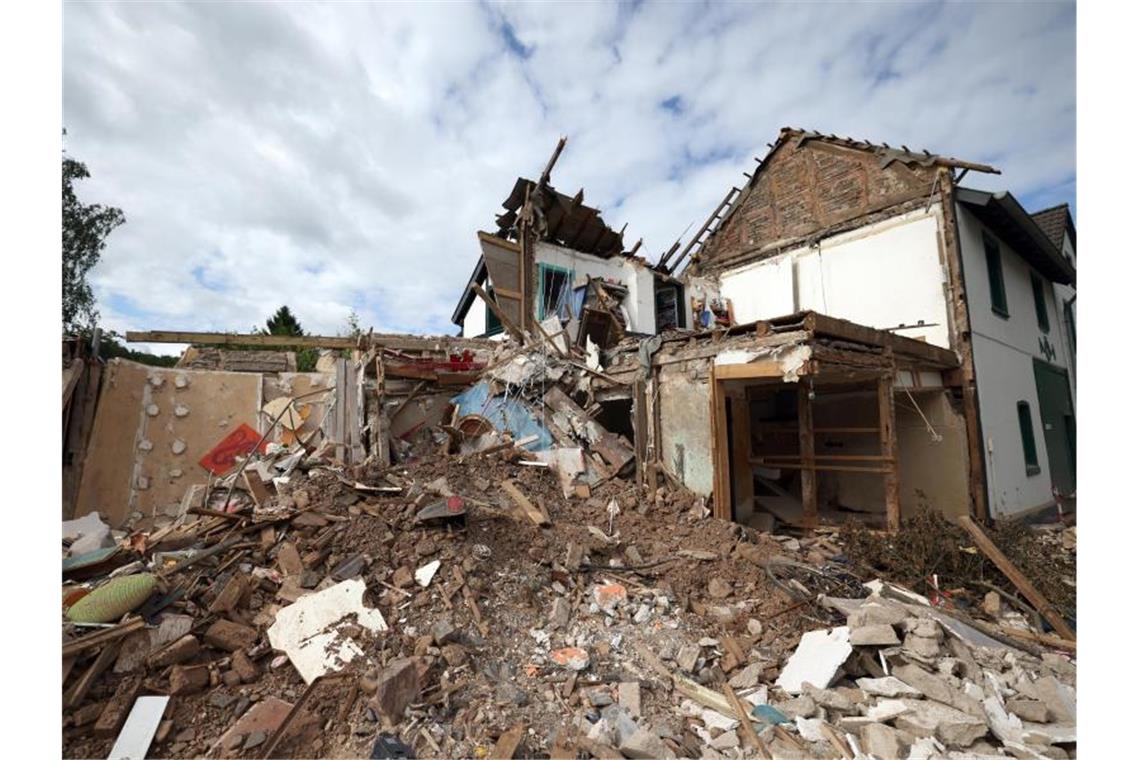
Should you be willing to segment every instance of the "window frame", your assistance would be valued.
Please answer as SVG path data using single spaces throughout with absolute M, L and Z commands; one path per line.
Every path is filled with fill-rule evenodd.
M 491 308 L 489 304 L 484 303 L 485 313 L 485 329 L 482 337 L 491 337 L 499 334 L 503 332 L 504 328 L 498 317 Z M 494 288 L 488 282 L 486 292 L 490 298 L 494 300 Z M 494 321 L 494 326 L 491 325 Z
M 983 232 L 983 247 L 988 277 L 992 312 L 1007 320 L 1010 316 L 1007 291 L 1005 285 L 1000 244 L 996 238 L 987 233 Z
M 1032 409 L 1027 401 L 1021 399 L 1017 404 L 1017 413 L 1027 476 L 1038 475 L 1041 471 L 1032 419 Z
M 571 301 L 570 308 L 573 309 L 573 293 L 574 269 L 540 262 L 538 266 L 538 293 L 536 318 L 541 321 L 549 316 L 546 312 L 546 289 L 544 283 L 546 272 L 562 273 L 566 278 L 566 290 L 571 294 Z

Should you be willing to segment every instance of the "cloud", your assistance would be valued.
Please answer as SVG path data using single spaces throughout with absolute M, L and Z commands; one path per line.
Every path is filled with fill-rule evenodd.
M 536 176 L 561 133 L 570 137 L 553 179 L 565 193 L 581 188 L 615 228 L 628 222 L 628 245 L 643 237 L 647 256 L 665 251 L 690 223 L 699 224 L 786 124 L 997 163 L 1001 177 L 970 176 L 972 186 L 1010 189 L 1032 209 L 1075 198 L 1075 13 L 1073 4 L 889 4 L 836 6 L 667 3 L 578 3 L 571 14 L 557 4 L 68 3 L 64 9 L 64 112 L 68 150 L 93 172 L 80 188 L 82 198 L 122 207 L 128 222 L 114 232 L 92 279 L 108 328 L 245 330 L 287 303 L 310 333 L 343 332 L 350 309 L 378 331 L 455 332 L 448 319 L 478 253 L 474 231 L 490 227 L 517 175 Z

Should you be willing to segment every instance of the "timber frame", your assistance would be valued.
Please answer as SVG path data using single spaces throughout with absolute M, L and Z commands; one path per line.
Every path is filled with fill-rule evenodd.
M 639 467 L 651 491 L 656 487 L 656 473 L 669 474 L 660 456 L 662 449 L 660 406 L 657 400 L 660 368 L 679 363 L 707 366 L 712 473 L 712 513 L 719 518 L 733 520 L 733 492 L 751 498 L 752 476 L 730 462 L 800 471 L 804 529 L 810 530 L 819 523 L 817 472 L 875 473 L 882 476 L 887 529 L 898 529 L 901 520 L 898 449 L 894 397 L 900 378 L 929 372 L 940 378 L 960 366 L 955 352 L 888 332 L 813 312 L 802 312 L 775 319 L 735 326 L 726 330 L 662 338 L 663 347 L 653 356 L 648 379 L 629 377 L 627 381 L 639 391 L 644 384 L 651 389 L 635 393 L 635 415 L 649 417 L 635 422 Z M 753 457 L 750 449 L 749 426 L 729 425 L 729 415 L 740 421 L 748 406 L 729 385 L 796 387 L 799 453 Z M 813 417 L 814 392 L 838 388 L 870 390 L 876 400 L 877 422 L 873 426 L 842 428 L 816 427 Z M 878 443 L 878 453 L 851 456 L 816 452 L 815 437 L 822 433 L 869 437 Z M 606 375 L 618 380 L 637 369 L 611 366 Z

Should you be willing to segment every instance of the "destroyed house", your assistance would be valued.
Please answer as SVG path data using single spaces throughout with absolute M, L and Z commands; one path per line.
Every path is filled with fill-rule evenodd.
M 792 498 L 823 500 L 839 508 L 869 509 L 877 503 L 861 467 L 898 468 L 903 511 L 927 504 L 948 513 L 971 511 L 978 517 L 1015 515 L 1058 504 L 1075 494 L 1075 410 L 1071 380 L 1075 375 L 1075 232 L 1067 213 L 1031 217 L 1010 193 L 973 190 L 961 184 L 968 172 L 1000 173 L 989 166 L 917 151 L 785 127 L 742 188 L 732 188 L 683 252 L 691 254 L 683 279 L 693 296 L 724 299 L 737 323 L 759 322 L 766 330 L 807 313 L 844 326 L 845 336 L 828 335 L 853 344 L 859 334 L 880 346 L 875 359 L 885 371 L 877 393 L 872 382 L 843 389 L 832 408 L 812 371 L 784 372 L 782 378 L 798 385 L 771 395 L 749 384 L 733 407 L 732 385 L 719 386 L 717 376 L 752 377 L 743 369 L 722 370 L 719 355 L 710 376 L 713 421 L 727 417 L 733 456 L 714 446 L 713 490 L 728 494 L 724 481 L 736 482 L 731 509 L 747 513 L 762 497 L 739 498 L 773 481 L 786 491 L 789 471 L 802 470 L 802 485 Z M 777 466 L 772 457 L 757 456 L 779 435 L 771 422 L 787 418 L 789 451 L 799 451 L 794 463 Z M 879 450 L 859 438 L 876 436 Z M 920 431 L 913 441 L 903 440 L 909 429 Z M 886 426 L 898 426 L 887 442 Z
M 533 324 L 547 324 L 547 333 L 557 332 L 563 323 L 571 340 L 582 346 L 588 333 L 596 345 L 610 346 L 626 334 L 651 335 L 663 330 L 687 326 L 682 283 L 666 273 L 649 267 L 644 259 L 636 255 L 642 242 L 625 251 L 622 232 L 612 229 L 602 219 L 598 210 L 584 204 L 582 189 L 571 198 L 549 185 L 549 171 L 564 145 L 562 141 L 538 182 L 519 177 L 502 207 L 506 210 L 497 217 L 497 228 L 492 232 L 478 231 L 480 256 L 451 318 L 465 337 L 492 337 L 511 329 L 529 331 Z

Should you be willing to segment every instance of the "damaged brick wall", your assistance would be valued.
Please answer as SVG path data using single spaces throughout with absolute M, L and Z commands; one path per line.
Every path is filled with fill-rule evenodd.
M 778 147 L 763 165 L 722 227 L 702 247 L 699 255 L 700 271 L 710 272 L 731 264 L 764 258 L 820 233 L 878 212 L 927 197 L 932 189 L 937 169 L 893 161 L 883 169 L 880 157 L 875 154 L 814 140 L 804 142 L 798 147 L 792 138 Z

